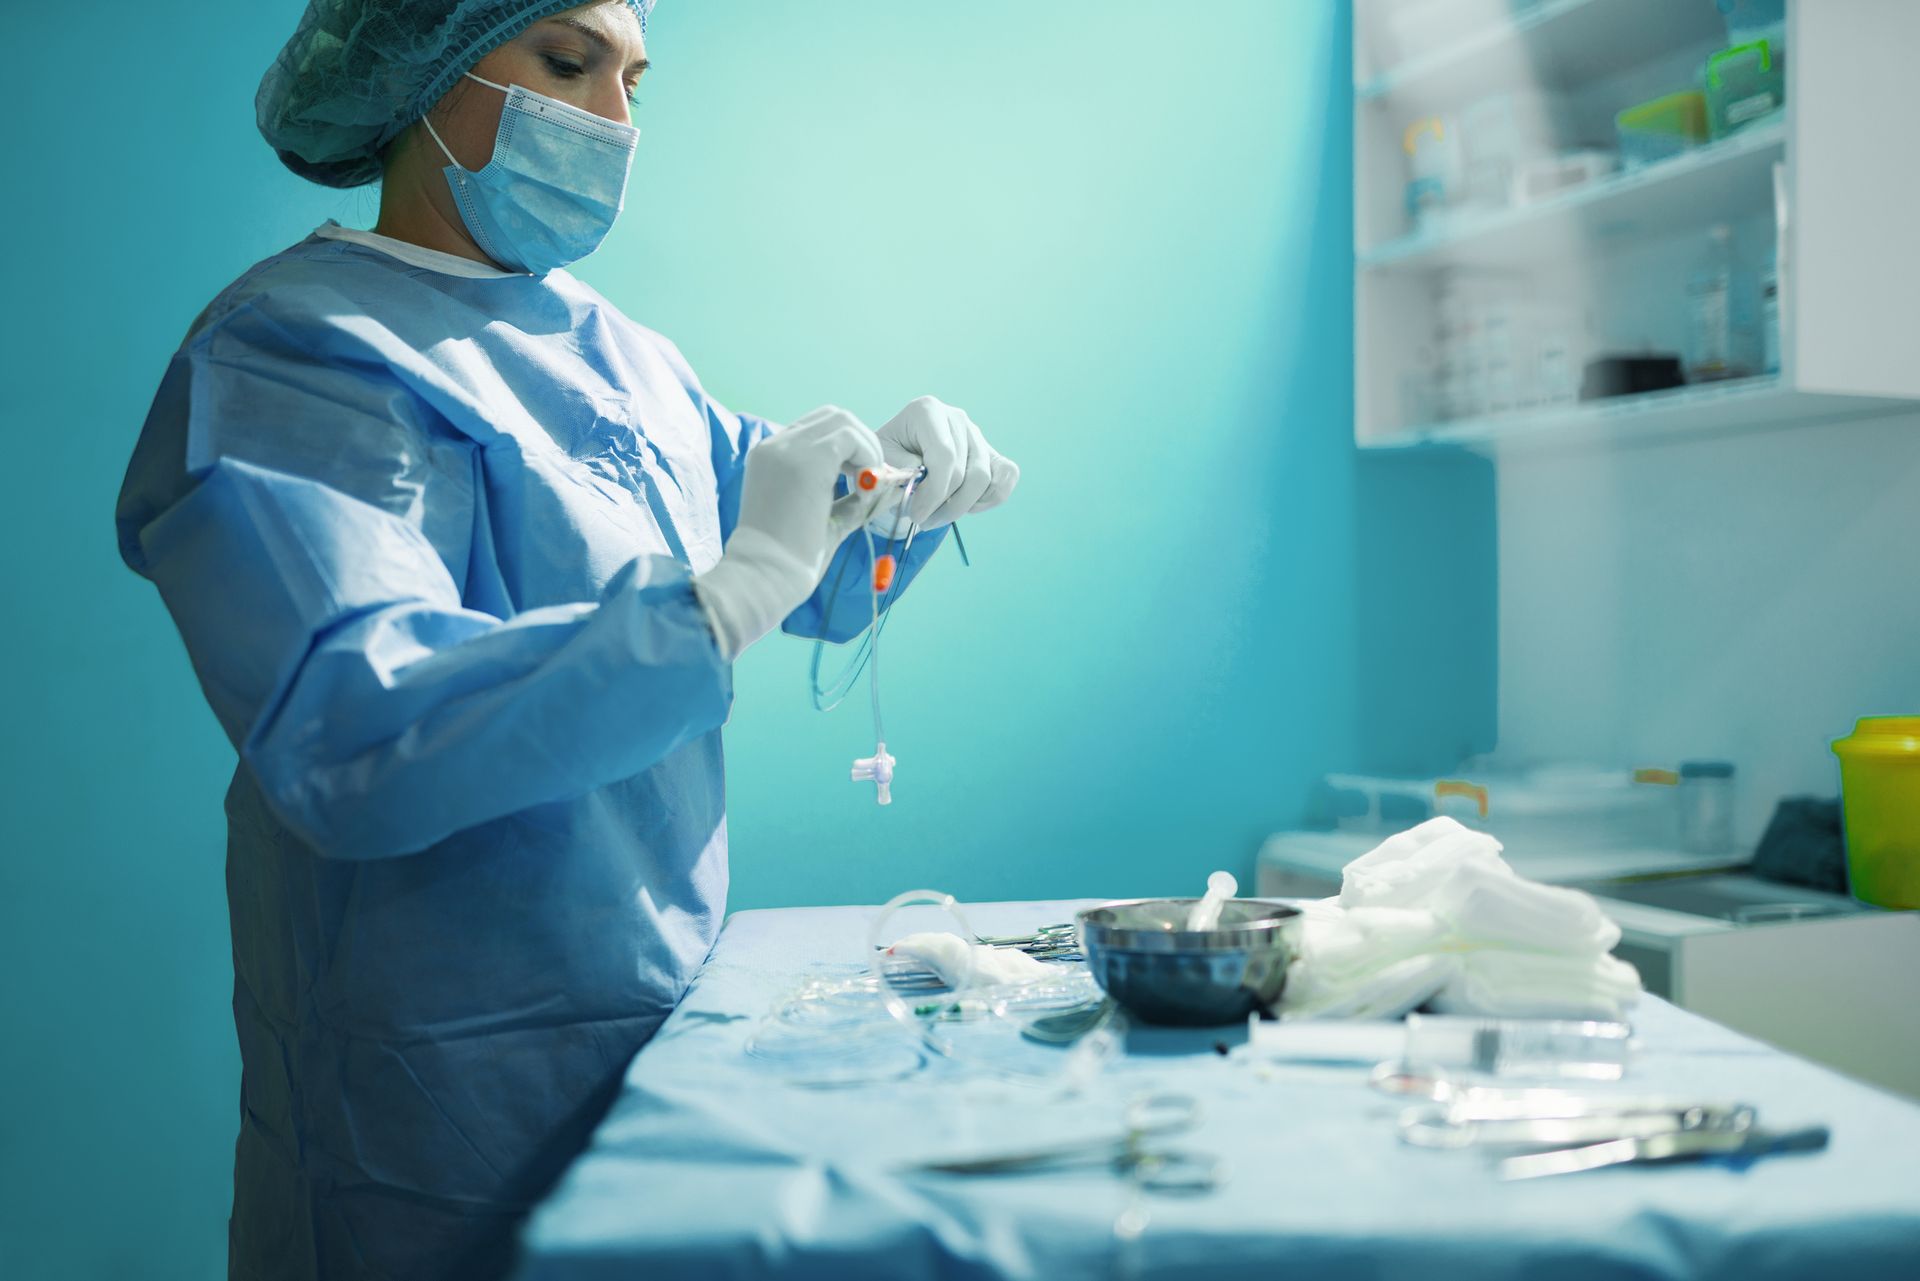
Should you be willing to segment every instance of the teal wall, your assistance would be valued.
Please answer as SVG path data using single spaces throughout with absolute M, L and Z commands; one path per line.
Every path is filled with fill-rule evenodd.
M 945 4 L 841 3 L 757 6 L 667 3 L 656 14 L 629 217 L 583 274 L 639 317 L 673 337 L 720 400 L 778 419 L 832 400 L 878 425 L 915 394 L 960 404 L 1024 470 L 1012 503 L 963 526 L 975 565 L 942 556 L 909 594 L 884 639 L 884 703 L 899 775 L 890 809 L 847 779 L 848 762 L 874 746 L 864 698 L 821 716 L 807 699 L 805 645 L 763 645 L 741 663 L 728 760 L 735 906 L 875 900 L 925 884 L 971 898 L 1191 892 L 1216 865 L 1247 874 L 1261 836 L 1297 818 L 1310 777 L 1347 753 L 1354 669 L 1348 119 L 1344 29 L 1324 0 L 1217 0 L 1193 6 L 1103 2 Z
M 222 1277 L 239 1088 L 224 891 L 221 798 L 233 755 L 202 699 L 157 593 L 118 562 L 111 514 L 131 445 L 169 355 L 200 308 L 248 263 L 275 251 L 327 216 L 357 217 L 371 199 L 311 189 L 286 174 L 252 128 L 251 92 L 294 18 L 286 4 L 223 0 L 165 16 L 130 0 L 97 0 L 81 9 L 55 4 L 8 7 L 8 45 L 20 54 L 13 93 L 36 106 L 0 144 L 0 247 L 6 258 L 0 324 L 0 549 L 5 562 L 0 649 L 6 692 L 0 726 L 0 1126 L 0 1276 L 23 1281 L 137 1278 L 184 1281 Z
M 942 556 L 886 634 L 887 718 L 901 769 L 895 805 L 880 811 L 844 771 L 872 743 L 859 701 L 828 717 L 806 703 L 804 646 L 769 643 L 742 664 L 730 746 L 736 906 L 867 900 L 926 883 L 972 898 L 1190 891 L 1217 865 L 1247 873 L 1260 836 L 1297 818 L 1314 773 L 1354 762 L 1361 667 L 1397 659 L 1358 638 L 1370 606 L 1353 590 L 1364 548 L 1391 552 L 1359 510 L 1350 434 L 1349 146 L 1342 7 L 1311 0 L 1218 0 L 1187 6 L 1113 0 L 773 3 L 668 0 L 657 16 L 630 214 L 585 274 L 634 315 L 676 338 L 719 397 L 775 418 L 833 399 L 878 423 L 925 391 L 964 405 L 1026 472 L 1014 503 L 967 526 L 975 568 Z M 238 1073 L 229 1013 L 220 798 L 231 761 L 155 593 L 117 563 L 109 515 L 125 459 L 165 360 L 199 307 L 239 271 L 330 217 L 367 226 L 373 197 L 308 188 L 283 172 L 252 130 L 256 78 L 293 24 L 294 4 L 225 0 L 196 7 L 191 25 L 124 0 L 95 0 L 84 29 L 114 33 L 124 55 L 70 54 L 74 14 L 43 4 L 13 16 L 15 99 L 35 106 L 5 142 L 0 218 L 9 299 L 0 312 L 0 545 L 6 556 L 0 831 L 0 1274 L 15 1278 L 220 1276 Z

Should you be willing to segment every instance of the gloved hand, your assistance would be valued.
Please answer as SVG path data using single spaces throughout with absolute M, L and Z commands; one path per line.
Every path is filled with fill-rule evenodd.
M 965 515 L 985 511 L 1005 501 L 1019 480 L 1019 466 L 993 450 L 966 413 L 929 396 L 914 400 L 877 432 L 887 464 L 899 467 L 926 467 L 927 475 L 914 492 L 906 514 L 921 529 L 937 528 Z M 875 533 L 891 537 L 905 534 L 894 528 L 895 505 L 885 502 L 874 524 Z
M 839 542 L 872 516 L 883 495 L 856 489 L 835 501 L 834 487 L 844 468 L 873 466 L 884 461 L 876 435 L 848 411 L 824 405 L 754 446 L 747 454 L 738 521 L 719 563 L 692 583 L 723 655 L 729 662 L 775 627 L 816 589 Z

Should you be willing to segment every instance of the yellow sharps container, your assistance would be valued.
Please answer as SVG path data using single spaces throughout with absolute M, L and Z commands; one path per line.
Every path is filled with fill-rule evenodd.
M 1859 718 L 1854 733 L 1831 744 L 1841 766 L 1845 833 L 1850 885 L 1854 897 L 1885 908 L 1920 909 L 1920 715 Z

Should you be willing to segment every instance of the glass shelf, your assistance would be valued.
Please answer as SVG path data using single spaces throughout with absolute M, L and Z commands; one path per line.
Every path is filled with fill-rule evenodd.
M 1629 236 L 1645 230 L 1709 225 L 1772 205 L 1772 163 L 1785 157 L 1787 131 L 1784 121 L 1761 125 L 1658 163 L 1609 177 L 1538 203 L 1481 215 L 1461 214 L 1432 229 L 1400 237 L 1358 253 L 1357 262 L 1363 270 L 1398 269 L 1426 270 L 1457 264 L 1495 266 L 1533 261 L 1572 251 L 1602 238 Z
M 1398 96 L 1437 101 L 1473 96 L 1490 85 L 1525 80 L 1574 86 L 1611 75 L 1646 59 L 1650 53 L 1725 34 L 1711 4 L 1676 0 L 1540 0 L 1536 4 L 1428 52 L 1420 53 L 1355 85 L 1355 98 L 1362 103 Z
M 1401 450 L 1441 445 L 1465 446 L 1485 451 L 1668 439 L 1835 421 L 1910 408 L 1910 402 L 1870 397 L 1827 395 L 1795 391 L 1778 375 L 1767 375 L 1640 394 L 1433 424 L 1360 442 L 1366 450 Z

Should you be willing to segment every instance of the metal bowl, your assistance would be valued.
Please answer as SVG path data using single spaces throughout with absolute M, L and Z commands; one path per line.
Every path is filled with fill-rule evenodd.
M 1226 900 L 1215 929 L 1191 932 L 1183 928 L 1196 898 L 1119 901 L 1080 911 L 1076 920 L 1080 945 L 1094 978 L 1109 995 L 1144 1022 L 1203 1027 L 1235 1022 L 1276 1001 L 1284 988 L 1288 967 L 1297 949 L 1301 915 L 1298 908 L 1246 899 Z

